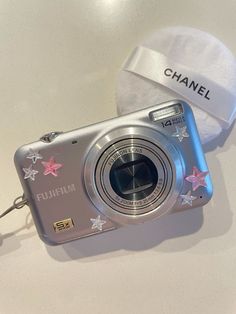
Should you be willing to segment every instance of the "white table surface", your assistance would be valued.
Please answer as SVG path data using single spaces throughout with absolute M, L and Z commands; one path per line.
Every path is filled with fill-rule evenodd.
M 236 149 L 236 126 L 227 135 L 223 136 L 209 148 L 206 156 L 214 183 L 214 198 L 207 206 L 164 217 L 159 220 L 137 226 L 127 227 L 119 230 L 56 247 L 46 246 L 38 237 L 28 208 L 16 211 L 0 221 L 0 314 L 65 313 L 118 313 L 139 314 L 143 313 L 184 314 L 236 314 L 236 225 L 235 216 L 236 192 L 235 167 Z M 115 96 L 116 78 L 121 64 L 132 48 L 150 33 L 161 27 L 176 25 L 192 26 L 209 32 L 221 39 L 236 55 L 236 1 L 200 1 L 100 0 L 57 1 L 37 0 L 8 1 L 0 0 L 0 105 L 1 111 L 0 136 L 0 205 L 1 209 L 7 208 L 15 197 L 21 194 L 22 190 L 13 163 L 13 154 L 20 145 L 36 140 L 43 134 L 52 130 L 68 130 L 116 116 Z

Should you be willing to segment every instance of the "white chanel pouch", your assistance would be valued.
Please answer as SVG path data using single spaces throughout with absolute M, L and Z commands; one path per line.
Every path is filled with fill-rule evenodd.
M 207 143 L 219 135 L 223 129 L 229 128 L 236 116 L 236 66 L 235 57 L 225 45 L 216 38 L 205 32 L 196 29 L 184 27 L 172 27 L 159 30 L 141 44 L 135 48 L 125 62 L 119 74 L 116 97 L 118 114 L 124 114 L 144 108 L 148 106 L 152 106 L 165 101 L 175 99 L 181 99 L 186 100 L 192 106 L 200 135 L 203 144 Z

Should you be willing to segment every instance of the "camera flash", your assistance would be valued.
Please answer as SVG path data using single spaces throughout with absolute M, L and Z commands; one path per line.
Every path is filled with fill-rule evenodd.
M 155 122 L 156 121 L 163 119 L 183 113 L 183 109 L 181 105 L 182 104 L 174 104 L 176 105 L 165 107 L 167 108 L 163 108 L 150 112 L 149 115 L 151 120 Z

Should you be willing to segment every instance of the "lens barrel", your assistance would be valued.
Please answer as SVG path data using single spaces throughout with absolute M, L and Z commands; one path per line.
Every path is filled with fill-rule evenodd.
M 103 152 L 97 163 L 95 173 L 95 182 L 99 195 L 108 206 L 117 211 L 129 215 L 134 215 L 146 213 L 152 210 L 161 204 L 169 193 L 172 183 L 172 172 L 170 163 L 165 153 L 158 147 L 149 141 L 138 138 L 119 140 L 114 143 Z
M 176 203 L 183 181 L 185 170 L 183 161 L 179 152 L 167 136 L 156 130 L 145 125 L 135 125 L 131 126 L 124 125 L 111 130 L 96 140 L 91 147 L 87 155 L 84 166 L 84 183 L 87 194 L 94 208 L 118 225 L 135 224 L 147 221 L 158 217 L 171 210 Z

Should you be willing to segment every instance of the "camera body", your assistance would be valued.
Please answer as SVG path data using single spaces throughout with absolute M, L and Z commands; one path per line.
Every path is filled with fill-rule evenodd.
M 52 132 L 42 137 L 39 141 L 19 147 L 15 155 L 15 165 L 38 232 L 42 240 L 49 244 L 55 245 L 114 229 L 127 224 L 137 224 L 159 217 L 163 214 L 201 206 L 207 203 L 212 195 L 212 185 L 192 111 L 188 104 L 182 101 L 175 100 L 144 109 L 136 112 L 65 133 L 57 132 Z

